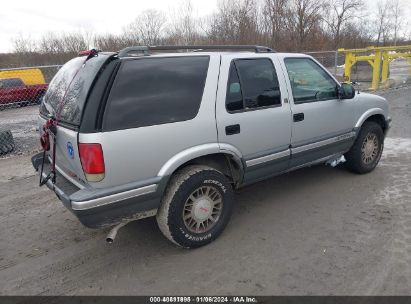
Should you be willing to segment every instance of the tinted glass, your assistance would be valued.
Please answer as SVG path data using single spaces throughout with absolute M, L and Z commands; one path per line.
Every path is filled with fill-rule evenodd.
M 296 103 L 313 102 L 317 101 L 333 99 L 337 98 L 337 84 L 328 73 L 312 60 L 308 58 L 287 58 L 285 61 L 292 89 L 295 104 Z
M 235 64 L 233 61 L 230 66 L 229 77 L 226 100 L 226 109 L 230 112 L 234 111 L 243 110 L 243 98 L 239 79 Z
M 281 105 L 281 95 L 277 76 L 273 65 L 270 59 L 263 58 L 261 59 L 245 59 L 235 60 L 235 64 L 231 64 L 229 83 L 226 102 L 227 111 L 233 111 L 243 109 L 250 109 L 277 105 Z M 240 108 L 239 101 L 241 97 L 243 102 L 242 108 Z M 236 67 L 239 77 L 236 75 L 235 68 Z M 237 85 L 238 77 L 240 85 Z
M 209 56 L 193 56 L 189 57 L 155 58 L 139 59 L 127 61 L 122 64 L 112 88 L 109 96 L 107 113 L 105 117 L 105 129 L 112 130 L 131 128 L 168 123 L 187 120 L 194 118 L 198 112 L 202 97 L 207 73 Z
M 98 72 L 108 57 L 100 53 L 98 56 L 90 59 L 84 64 L 86 57 L 78 57 L 69 61 L 59 70 L 50 83 L 39 111 L 44 115 L 50 114 L 54 116 L 59 116 L 61 121 L 74 125 L 79 125 L 81 117 L 82 110 L 85 103 L 88 92 Z

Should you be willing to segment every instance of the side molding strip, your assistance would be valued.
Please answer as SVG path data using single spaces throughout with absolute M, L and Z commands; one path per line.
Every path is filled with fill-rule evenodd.
M 86 201 L 71 201 L 73 211 L 74 210 L 85 210 L 97 207 L 114 203 L 135 197 L 155 192 L 157 189 L 157 184 L 153 184 L 147 186 L 127 191 L 110 195 L 104 197 L 93 199 Z
M 286 157 L 290 155 L 290 151 L 288 148 L 287 150 L 283 151 L 257 158 L 249 160 L 246 161 L 247 168 L 248 167 L 249 167 L 257 165 L 274 160 L 281 158 Z
M 356 136 L 356 132 L 353 131 L 351 132 L 334 137 L 324 140 L 309 144 L 291 149 L 292 153 L 293 154 L 300 153 L 309 150 L 317 148 L 331 144 L 349 139 L 350 139 Z

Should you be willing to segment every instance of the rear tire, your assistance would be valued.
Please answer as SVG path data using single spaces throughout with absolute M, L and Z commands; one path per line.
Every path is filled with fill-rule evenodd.
M 180 246 L 187 248 L 195 248 L 203 246 L 209 243 L 215 239 L 221 234 L 228 222 L 232 212 L 234 197 L 232 187 L 228 179 L 220 172 L 212 168 L 205 166 L 187 166 L 173 175 L 163 197 L 161 206 L 156 217 L 158 225 L 163 234 L 171 241 Z
M 3 155 L 13 151 L 15 146 L 14 141 L 12 134 L 10 130 L 6 130 L 4 131 L 0 131 L 0 155 Z
M 368 173 L 374 170 L 380 160 L 383 149 L 384 139 L 384 134 L 380 125 L 372 121 L 365 122 L 361 128 L 356 140 L 351 148 L 345 155 L 346 160 L 345 167 L 349 170 L 355 173 L 360 174 Z

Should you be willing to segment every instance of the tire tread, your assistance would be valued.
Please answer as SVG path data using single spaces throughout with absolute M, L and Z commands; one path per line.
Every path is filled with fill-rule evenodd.
M 175 195 L 183 183 L 189 179 L 194 175 L 206 171 L 213 171 L 222 174 L 222 173 L 215 169 L 204 165 L 192 165 L 185 167 L 178 171 L 172 176 L 168 186 L 166 188 L 165 192 L 161 201 L 161 206 L 158 211 L 156 217 L 157 222 L 160 229 L 164 236 L 168 239 L 175 244 L 179 246 L 184 247 L 174 239 L 172 233 L 170 229 L 168 218 L 170 213 L 171 204 Z
M 345 167 L 350 171 L 359 174 L 364 174 L 369 172 L 373 170 L 378 163 L 383 148 L 384 134 L 380 125 L 375 122 L 371 121 L 366 121 L 363 125 L 360 130 L 358 135 L 353 145 L 349 151 L 345 155 L 346 160 Z M 362 162 L 361 155 L 361 149 L 364 138 L 368 133 L 372 130 L 376 132 L 381 146 L 378 157 L 378 159 L 373 167 L 364 166 Z

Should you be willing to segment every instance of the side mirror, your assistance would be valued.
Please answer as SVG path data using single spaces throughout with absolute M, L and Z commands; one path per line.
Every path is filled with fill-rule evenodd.
M 340 99 L 350 99 L 354 98 L 355 94 L 355 89 L 352 84 L 348 83 L 342 83 L 338 90 L 338 92 Z

